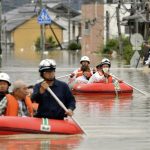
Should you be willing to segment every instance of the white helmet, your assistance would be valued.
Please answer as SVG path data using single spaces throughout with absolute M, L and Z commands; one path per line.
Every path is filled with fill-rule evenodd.
M 90 61 L 89 57 L 85 56 L 82 56 L 80 62 L 81 64 L 83 60 L 84 61 L 88 61 L 86 62 L 90 63 Z
M 55 70 L 56 68 L 56 62 L 52 59 L 44 59 L 46 60 L 42 60 L 39 65 L 39 72 L 42 72 L 48 70 Z
M 100 64 L 100 66 L 104 65 L 105 64 L 109 65 L 110 68 L 111 64 L 111 63 L 109 59 L 105 58 L 103 59 L 102 60 Z
M 6 73 L 0 73 L 0 81 L 4 81 L 8 82 L 9 86 L 11 85 L 10 80 L 10 78 L 8 74 Z

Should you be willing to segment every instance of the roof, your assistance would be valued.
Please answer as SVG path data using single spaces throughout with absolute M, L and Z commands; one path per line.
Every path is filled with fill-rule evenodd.
M 138 22 L 148 22 L 146 19 L 146 14 L 142 14 L 138 13 L 139 14 L 135 14 L 130 16 L 123 17 L 123 19 L 121 20 L 125 21 L 126 20 L 131 21 L 136 19 Z
M 81 19 L 81 17 L 83 16 L 79 15 L 71 19 L 71 21 L 80 22 L 81 22 L 82 17 Z
M 37 14 L 39 11 L 40 10 L 39 7 L 36 7 L 35 4 L 27 4 L 23 5 L 23 6 L 16 9 L 10 11 L 4 14 L 3 13 L 2 19 L 3 17 L 4 22 L 6 22 L 3 27 L 7 27 L 6 28 L 7 31 L 11 31 L 15 29 L 19 26 L 21 25 L 32 18 L 36 16 L 37 16 Z M 54 17 L 51 17 L 53 23 L 59 26 L 60 28 L 65 29 L 65 27 L 61 26 L 63 25 L 53 20 Z M 55 15 L 56 17 L 56 14 Z
M 51 9 L 60 16 L 67 17 L 68 15 L 68 9 L 70 11 L 70 15 L 71 17 L 75 17 L 81 14 L 79 11 L 71 7 L 69 7 L 68 3 L 62 2 L 64 3 L 60 2 L 59 3 L 55 4 L 57 3 L 53 3 L 53 5 L 47 4 L 47 8 L 50 8 Z
M 27 4 L 23 6 L 16 9 L 14 9 L 4 14 L 3 15 L 2 17 L 5 22 L 6 20 L 6 22 L 5 26 L 7 31 L 10 31 L 14 29 L 18 26 L 22 24 L 33 17 L 36 16 L 35 7 L 36 6 L 32 5 Z

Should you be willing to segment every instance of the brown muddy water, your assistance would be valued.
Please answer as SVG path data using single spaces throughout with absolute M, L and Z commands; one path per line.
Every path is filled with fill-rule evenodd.
M 0 136 L 0 149 L 3 150 L 72 150 L 150 150 L 150 97 L 143 94 L 138 91 L 134 90 L 133 95 L 121 97 L 115 97 L 104 96 L 97 94 L 85 94 L 75 95 L 77 106 L 74 117 L 82 127 L 88 135 L 30 135 L 8 136 Z M 9 74 L 12 81 L 19 79 L 25 80 L 28 84 L 32 84 L 36 83 L 39 78 L 38 67 L 41 58 L 40 54 L 35 53 L 31 55 L 27 56 L 22 52 L 16 54 L 12 52 L 3 53 L 3 55 L 0 70 Z M 112 65 L 111 72 L 118 77 L 142 91 L 149 93 L 150 89 L 150 72 L 144 71 L 140 68 L 136 69 L 132 68 L 128 68 L 124 66 L 116 59 L 111 59 Z M 79 52 L 57 51 L 52 51 L 47 55 L 41 56 L 44 58 L 52 58 L 56 60 L 57 64 L 56 77 L 58 77 L 69 74 L 72 71 L 79 66 L 79 61 L 81 56 Z M 100 62 L 101 57 L 93 54 L 90 57 L 92 61 L 91 66 L 95 65 Z M 61 80 L 67 82 L 67 78 L 61 78 Z

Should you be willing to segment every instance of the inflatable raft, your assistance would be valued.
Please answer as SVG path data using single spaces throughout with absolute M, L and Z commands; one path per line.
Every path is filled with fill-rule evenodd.
M 24 117 L 11 117 L 4 116 L 0 117 L 0 135 L 6 135 L 23 134 L 81 134 L 83 133 L 81 129 L 79 128 L 77 124 L 76 124 L 71 120 L 57 120 L 42 118 Z
M 94 93 L 109 94 L 116 94 L 116 92 L 119 94 L 124 94 L 133 93 L 133 88 L 122 82 L 120 83 L 118 83 L 117 88 L 115 84 L 114 86 L 114 83 L 96 83 L 84 84 L 80 84 L 82 83 L 75 84 L 72 86 L 72 90 L 74 94 L 77 93 Z

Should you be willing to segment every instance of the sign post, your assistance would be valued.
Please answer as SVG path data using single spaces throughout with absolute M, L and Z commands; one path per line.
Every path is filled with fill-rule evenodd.
M 137 33 L 133 34 L 132 33 L 130 41 L 133 47 L 131 48 L 135 51 L 134 54 L 131 59 L 130 64 L 131 66 L 137 68 L 140 60 L 140 56 L 138 51 L 141 50 L 141 46 L 143 42 L 143 36 L 141 34 Z
M 40 44 L 42 48 L 43 53 L 45 50 L 45 24 L 51 24 L 51 19 L 47 12 L 45 8 L 42 8 L 40 14 L 37 19 L 38 22 L 41 26 L 41 38 L 40 38 L 41 40 L 41 44 Z

